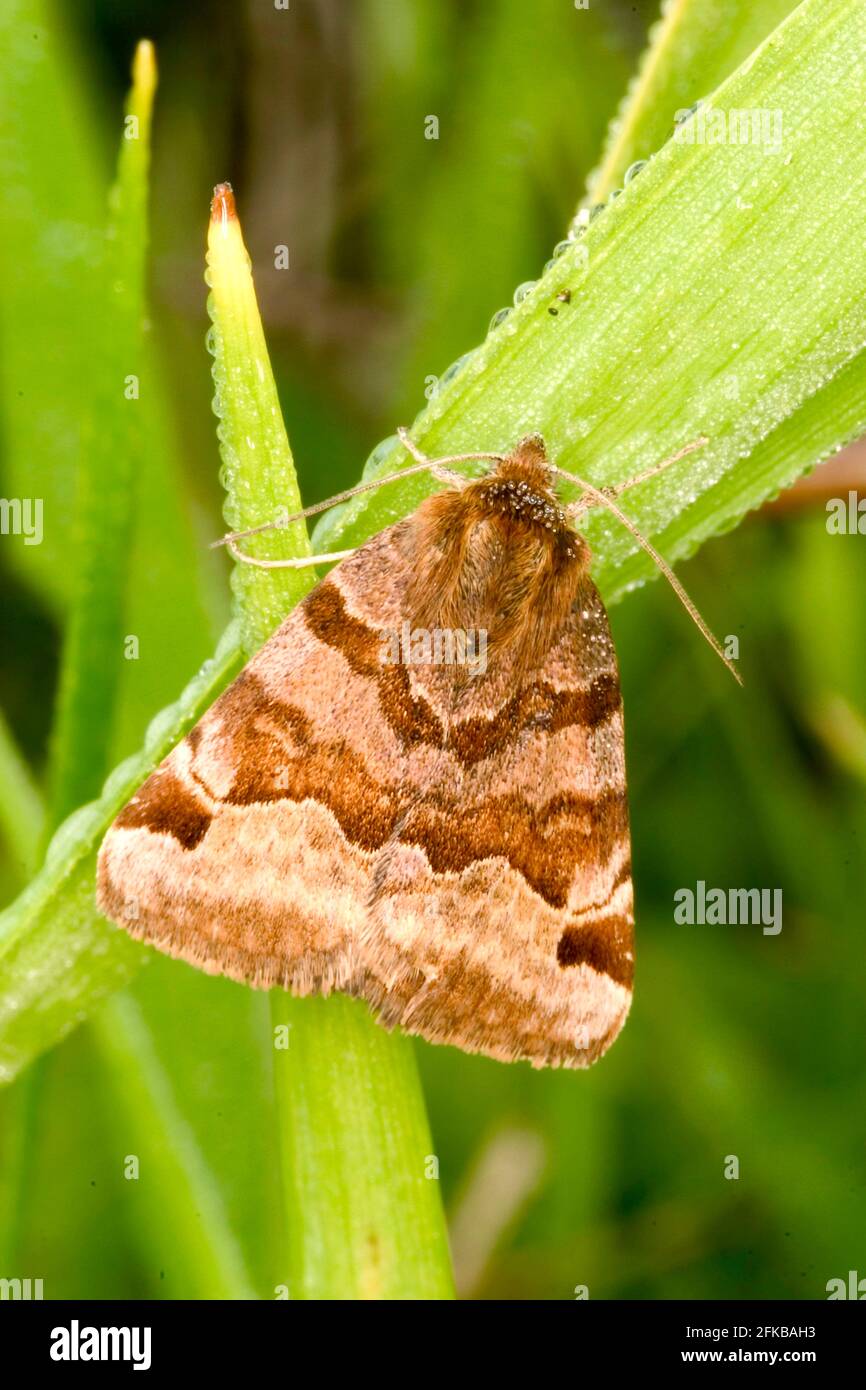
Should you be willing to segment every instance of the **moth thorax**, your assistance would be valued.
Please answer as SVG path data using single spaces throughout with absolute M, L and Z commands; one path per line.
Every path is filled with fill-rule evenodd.
M 484 630 L 491 660 L 509 652 L 516 666 L 526 668 L 541 664 L 571 611 L 585 568 L 583 560 L 584 542 L 572 531 L 551 530 L 505 519 L 488 511 L 471 528 L 453 575 L 455 581 L 441 597 L 444 601 L 438 608 L 440 625 Z
M 545 462 L 534 459 L 529 467 L 508 460 L 495 472 L 460 491 L 440 493 L 424 501 L 412 525 L 414 547 L 406 598 L 408 617 L 420 627 L 484 631 L 491 655 L 508 649 L 522 668 L 539 662 L 565 622 L 589 563 L 589 549 L 570 524 L 548 485 L 549 470 Z

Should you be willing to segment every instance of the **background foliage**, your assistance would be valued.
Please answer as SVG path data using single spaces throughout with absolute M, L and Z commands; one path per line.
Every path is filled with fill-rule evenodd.
M 129 525 L 133 559 L 125 613 L 142 655 L 121 665 L 117 727 L 96 730 L 68 697 L 93 742 L 75 800 L 97 792 L 105 769 L 140 746 L 149 720 L 210 655 L 229 612 L 227 575 L 205 544 L 222 529 L 202 277 L 204 213 L 212 184 L 229 175 L 239 194 L 271 356 L 306 503 L 354 482 L 371 447 L 421 407 L 426 379 L 483 338 L 492 312 L 537 273 L 570 221 L 654 16 L 648 6 L 496 3 L 300 3 L 290 32 L 269 4 L 209 5 L 208 18 L 155 0 L 67 9 L 15 0 L 3 15 L 4 181 L 15 176 L 2 242 L 2 495 L 42 495 L 51 520 L 42 547 L 0 546 L 4 605 L 0 658 L 1 886 L 11 900 L 39 858 L 44 803 L 55 819 L 81 772 L 58 766 L 48 737 L 82 581 L 68 561 L 85 518 L 75 483 L 83 450 L 105 477 L 138 459 L 139 488 Z M 565 1298 L 581 1283 L 596 1297 L 822 1297 L 827 1280 L 862 1264 L 866 1227 L 862 936 L 866 675 L 862 545 L 827 534 L 821 509 L 758 514 L 683 567 L 683 578 L 711 620 L 741 639 L 748 689 L 736 699 L 661 585 L 648 586 L 612 610 L 626 705 L 639 937 L 638 995 L 625 1035 L 601 1065 L 585 1075 L 539 1074 L 417 1044 L 461 1292 L 478 1297 Z M 0 1274 L 45 1278 L 47 1296 L 123 1297 L 271 1296 L 284 1268 L 266 1001 L 162 959 L 0 1095 Z M 143 32 L 157 41 L 161 72 L 152 167 L 151 327 L 142 345 L 129 339 L 128 284 L 112 304 L 100 300 L 101 234 L 132 50 Z M 665 88 L 675 107 L 706 94 L 793 8 L 775 3 L 702 5 L 688 73 Z M 748 927 L 676 927 L 672 894 L 701 878 L 711 885 L 782 887 L 785 929 L 775 938 Z M 135 439 L 125 437 L 120 391 L 106 401 L 94 388 L 94 366 L 121 334 L 143 388 Z M 626 161 L 653 153 L 670 127 L 671 110 L 656 129 L 614 135 L 595 186 L 620 186 Z M 156 1181 L 125 1183 L 122 1158 L 138 1153 Z M 274 269 L 274 244 L 290 246 L 291 271 Z M 424 116 L 439 114 L 440 140 L 423 140 Z M 740 1181 L 722 1177 L 727 1154 L 739 1155 Z M 53 61 L 33 62 L 31 44 L 49 44 Z M 663 62 L 643 82 L 665 80 Z

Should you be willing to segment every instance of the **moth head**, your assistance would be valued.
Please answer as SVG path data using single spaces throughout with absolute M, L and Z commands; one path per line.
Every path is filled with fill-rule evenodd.
M 548 472 L 548 462 L 546 446 L 543 436 L 537 431 L 521 438 L 511 451 L 510 458 L 518 459 L 527 467 L 536 465 Z
M 485 477 L 469 485 L 472 502 L 478 505 L 482 516 L 491 518 L 498 517 L 549 545 L 553 553 L 560 553 L 563 560 L 578 560 L 588 564 L 588 549 L 575 531 L 555 491 L 555 471 L 549 463 L 543 438 L 540 434 L 531 434 L 520 440 L 508 454 L 497 459 L 495 465 Z
M 523 437 L 506 456 L 497 462 L 492 474 L 502 479 L 512 478 L 526 483 L 528 487 L 547 497 L 554 498 L 553 485 L 554 476 L 551 470 L 543 437 L 538 432 Z

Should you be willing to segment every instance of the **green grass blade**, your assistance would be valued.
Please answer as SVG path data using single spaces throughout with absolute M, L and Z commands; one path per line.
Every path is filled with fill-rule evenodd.
M 593 202 L 603 202 L 613 190 L 621 188 L 627 170 L 636 161 L 649 159 L 668 139 L 677 111 L 686 110 L 721 84 L 795 7 L 795 0 L 674 0 L 663 7 L 662 15 L 650 32 L 649 41 L 638 71 L 609 130 L 602 160 L 589 181 L 589 196 Z
M 652 32 L 638 72 L 609 130 L 602 161 L 593 174 L 587 201 L 600 203 L 622 187 L 628 169 L 636 160 L 649 160 L 670 136 L 674 116 L 717 88 L 795 7 L 793 0 L 680 0 L 667 6 Z M 830 456 L 843 441 L 855 438 L 862 429 L 866 388 L 866 361 L 859 355 L 808 399 L 753 451 L 750 461 L 755 479 L 766 478 L 767 495 L 771 497 L 816 462 Z M 621 577 L 625 585 L 649 575 L 644 556 L 634 556 Z M 722 531 L 739 520 L 740 509 L 734 487 L 729 518 L 721 513 L 713 529 Z M 701 537 L 691 536 L 683 555 L 698 547 Z
M 208 309 L 213 325 L 207 340 L 214 357 L 213 374 L 216 389 L 213 408 L 220 421 L 217 430 L 222 461 L 221 479 L 226 489 L 225 518 L 231 531 L 248 529 L 301 510 L 301 500 L 252 285 L 250 267 L 230 189 L 226 185 L 214 201 L 208 241 Z M 303 594 L 316 582 L 314 570 L 266 570 L 242 564 L 234 567 L 231 579 L 241 621 L 244 647 L 249 656 L 262 644 Z M 245 539 L 241 547 L 246 554 L 288 559 L 310 553 L 305 527 L 301 524 Z
M 286 996 L 274 1000 L 273 1023 L 288 1027 L 288 1049 L 275 1054 L 288 1234 L 287 1281 L 293 1299 L 450 1299 L 454 1291 L 439 1189 L 438 1170 L 411 1040 L 380 1028 L 360 1002 L 336 994 L 328 999 L 296 1000 Z
M 151 116 L 156 83 L 155 57 L 150 43 L 140 43 L 133 66 L 133 84 L 127 104 L 105 261 L 104 307 L 92 316 L 99 329 L 90 348 L 94 387 L 87 413 L 78 483 L 74 599 L 65 638 L 53 747 L 51 811 L 53 825 L 96 794 L 109 769 L 113 715 L 123 658 L 124 614 L 136 481 L 142 465 L 139 392 L 147 377 L 143 362 L 144 287 L 147 240 L 147 203 Z
M 860 437 L 866 427 L 866 352 L 858 352 L 813 395 L 807 398 L 756 445 L 749 457 L 749 486 L 755 505 L 776 495 L 817 462 L 832 456 L 845 444 Z M 672 521 L 666 533 L 665 550 L 685 558 L 694 553 L 703 540 L 731 529 L 742 519 L 744 507 L 743 477 L 736 469 L 720 480 L 712 495 L 712 505 L 701 522 L 685 511 Z M 616 595 L 654 574 L 643 552 L 626 557 L 609 581 Z M 608 582 L 602 569 L 602 583 Z
M 16 574 L 56 612 L 62 612 L 67 602 L 67 566 L 72 537 L 76 465 L 82 450 L 81 402 L 91 398 L 92 366 L 89 353 L 82 350 L 82 329 L 101 290 L 101 260 L 104 249 L 105 188 L 97 123 L 86 87 L 86 70 L 76 41 L 54 23 L 56 7 L 45 0 L 11 0 L 0 8 L 0 130 L 0 183 L 3 189 L 3 234 L 0 244 L 3 292 L 0 304 L 0 412 L 3 422 L 3 496 L 30 497 L 34 491 L 34 461 L 38 459 L 38 494 L 44 506 L 44 535 L 41 545 L 8 547 L 5 552 Z
M 404 1036 L 385 1034 L 358 1002 L 336 997 L 326 1000 L 292 1000 L 276 990 L 272 994 L 274 1028 L 288 1038 L 288 1047 L 274 1049 L 274 1071 L 280 1129 L 287 1231 L 285 1282 L 292 1298 L 448 1298 L 453 1291 L 438 1183 L 425 1178 L 424 1165 L 432 1147 L 411 1044 Z M 297 511 L 300 500 L 264 340 L 248 260 L 230 194 L 216 197 L 209 235 L 208 270 L 224 478 L 228 492 L 226 518 L 232 528 L 252 527 L 273 516 L 280 505 Z M 238 565 L 234 584 L 251 653 L 315 579 L 310 570 L 270 571 Z M 290 531 L 271 532 L 242 543 L 274 556 L 308 554 L 305 529 L 298 525 Z
M 170 1266 L 162 1297 L 212 1299 L 246 1299 L 256 1297 L 239 1243 L 231 1230 L 217 1174 L 210 1167 L 191 1126 L 178 1103 L 170 1075 L 161 1062 L 142 1011 L 128 994 L 121 994 L 106 1002 L 91 1022 L 116 1101 L 112 1108 L 119 1140 L 140 1162 L 139 1178 L 127 1184 L 133 1207 L 129 1219 L 135 1221 L 141 1243 L 149 1245 L 153 1288 L 160 1284 L 155 1272 L 161 1262 Z
M 38 844 L 44 829 L 45 813 L 42 798 L 29 767 L 15 743 L 2 712 L 0 712 L 0 838 L 9 846 L 19 878 L 26 880 L 38 863 Z
M 4 290 L 0 299 L 0 414 L 3 420 L 2 494 L 7 497 L 39 497 L 44 505 L 43 543 L 28 546 L 18 537 L 3 546 L 4 560 L 21 583 L 59 619 L 70 609 L 78 539 L 75 529 L 76 480 L 85 454 L 85 431 L 93 413 L 96 353 L 103 364 L 112 350 L 94 309 L 106 302 L 106 201 L 116 142 L 112 137 L 119 110 L 104 110 L 74 27 L 66 28 L 61 7 L 48 0 L 12 0 L 0 10 L 0 127 L 0 182 L 4 190 L 3 235 L 0 248 Z M 120 703 L 111 741 L 111 758 L 118 761 L 139 746 L 152 713 L 173 698 L 212 647 L 227 617 L 207 605 L 201 570 L 201 548 L 192 536 L 178 465 L 178 446 L 148 341 L 139 402 L 122 400 L 124 376 L 134 370 L 118 351 L 109 364 L 118 393 L 111 401 L 138 413 L 144 467 L 138 480 L 125 632 L 139 637 L 140 658 L 128 661 L 120 649 L 111 665 L 120 671 Z M 123 146 L 132 157 L 141 154 L 141 142 L 126 141 Z M 95 795 L 104 766 L 88 792 Z M 110 535 L 99 537 L 99 545 L 112 543 Z

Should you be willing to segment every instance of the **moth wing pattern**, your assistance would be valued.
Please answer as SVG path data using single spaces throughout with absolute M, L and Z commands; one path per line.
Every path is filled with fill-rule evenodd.
M 593 583 L 586 577 L 569 620 L 542 668 L 515 689 L 507 664 L 485 681 L 476 676 L 451 714 L 439 710 L 450 729 L 433 775 L 421 786 L 376 866 L 373 898 L 361 933 L 367 995 L 384 1020 L 433 1041 L 444 1041 L 506 1061 L 525 1057 L 535 1065 L 588 1066 L 608 1048 L 624 1024 L 631 1000 L 634 955 L 633 906 L 621 697 L 615 653 L 604 608 Z M 419 674 L 435 708 L 436 675 Z
M 382 774 L 392 751 L 381 723 L 376 679 L 381 645 L 376 631 L 345 613 L 339 571 L 362 571 L 385 615 L 397 616 L 405 567 L 399 555 L 399 526 L 382 532 L 330 574 L 297 607 L 189 733 L 150 776 L 111 827 L 99 853 L 96 896 L 101 910 L 134 936 L 200 968 L 264 988 L 278 985 L 300 994 L 336 989 L 359 990 L 363 979 L 356 944 L 377 851 L 400 811 L 399 767 Z
M 383 662 L 383 636 L 400 629 L 413 553 L 411 520 L 388 528 L 335 568 L 307 597 L 142 787 L 108 832 L 98 858 L 98 900 L 101 910 L 134 936 L 203 969 L 265 988 L 278 985 L 300 994 L 338 989 L 366 998 L 386 1025 L 505 1060 L 525 1057 L 535 1065 L 587 1066 L 607 1048 L 625 1019 L 631 995 L 632 907 L 621 704 L 616 662 L 603 605 L 589 579 L 543 667 L 516 687 L 506 660 L 455 688 L 453 673 Z

